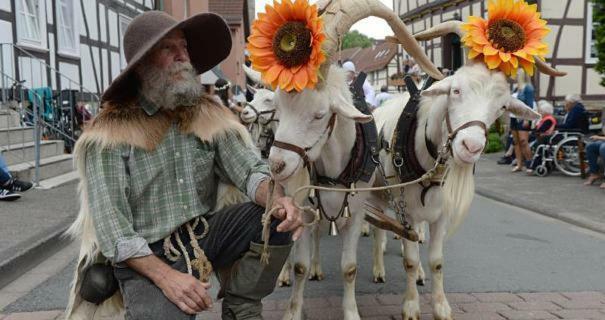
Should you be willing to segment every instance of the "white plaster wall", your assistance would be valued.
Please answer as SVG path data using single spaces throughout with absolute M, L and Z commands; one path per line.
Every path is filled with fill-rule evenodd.
M 84 44 L 80 45 L 81 58 L 82 76 L 83 74 L 82 81 L 82 85 L 90 91 L 95 92 L 96 90 L 96 86 L 94 78 L 94 74 L 92 64 L 93 63 L 90 54 L 89 47 Z
M 563 29 L 557 57 L 560 58 L 582 58 L 584 30 L 583 26 L 564 26 Z
M 481 5 L 480 3 L 477 3 L 473 4 L 473 15 L 476 16 L 482 16 L 481 9 Z
M 468 16 L 470 16 L 470 6 L 464 6 L 461 11 L 462 11 L 462 17 L 461 17 L 463 21 L 467 21 Z
M 96 14 L 97 10 L 97 5 L 95 0 L 84 0 L 84 11 L 86 16 L 86 20 L 88 24 L 88 29 L 90 33 L 90 38 L 94 40 L 98 40 L 99 38 L 97 28 L 97 18 Z
M 21 79 L 27 81 L 23 84 L 27 87 L 34 89 L 34 88 L 43 87 L 47 86 L 46 70 L 44 66 L 36 60 L 28 57 L 19 57 L 19 67 Z
M 585 1 L 583 0 L 572 0 L 568 14 L 567 18 L 584 18 L 584 13 Z
M 3 71 L 5 74 L 14 79 L 14 60 L 11 47 L 7 46 L 2 46 L 3 56 L 3 61 L 0 61 L 2 63 Z M 12 32 L 0 32 L 0 43 L 13 43 Z M 12 30 L 12 23 L 0 20 L 0 30 Z M 5 81 L 10 81 L 9 79 L 5 79 Z
M 113 52 L 111 52 L 111 69 L 112 67 L 111 74 L 111 80 L 115 79 L 119 74 L 120 72 L 120 58 L 119 53 Z
M 80 81 L 79 69 L 78 65 L 64 62 L 59 62 L 59 72 L 65 76 L 61 80 L 63 89 L 78 89 L 76 84 L 72 83 L 70 80 L 74 81 L 75 83 L 79 83 Z
M 50 64 L 52 67 L 56 69 L 55 61 L 56 57 L 55 52 L 55 47 L 54 34 L 50 33 L 48 34 L 49 38 L 49 46 Z M 55 72 L 51 70 L 51 74 L 50 78 L 51 82 L 51 86 L 53 89 L 57 89 L 56 76 Z
M 597 94 L 601 95 L 605 94 L 605 87 L 601 86 L 600 84 L 601 78 L 602 80 L 602 75 L 598 74 L 593 68 L 588 68 L 587 70 L 586 81 L 587 85 L 586 90 L 586 94 L 593 95 Z
M 109 27 L 109 35 L 110 45 L 115 47 L 119 47 L 118 23 L 118 21 L 117 15 L 114 11 L 110 10 L 108 11 Z
M 100 38 L 102 42 L 107 42 L 107 35 L 106 16 L 106 12 L 105 7 L 104 5 L 99 3 L 99 11 L 100 33 Z
M 539 96 L 544 97 L 547 95 L 549 81 L 550 77 L 549 76 L 542 73 L 540 73 L 540 89 Z
M 545 38 L 545 41 L 548 45 L 549 51 L 546 56 L 546 58 L 551 58 L 553 53 L 556 36 L 558 32 L 560 26 L 550 25 L 548 26 L 551 30 Z
M 12 12 L 11 2 L 8 0 L 4 0 L 0 1 L 0 10 L 3 10 L 8 12 Z
M 555 83 L 555 90 L 554 94 L 558 96 L 563 96 L 570 93 L 581 93 L 582 73 L 582 66 L 565 66 L 561 65 L 556 68 L 561 71 L 567 72 L 567 76 L 556 78 Z
M 49 24 L 53 24 L 53 2 L 52 0 L 46 0 L 46 11 L 47 23 Z M 8 0 L 1 0 L 0 2 L 3 2 Z
M 107 87 L 110 81 L 109 76 L 109 60 L 108 53 L 106 49 L 102 49 L 102 60 L 103 68 L 102 72 L 103 76 L 103 90 Z

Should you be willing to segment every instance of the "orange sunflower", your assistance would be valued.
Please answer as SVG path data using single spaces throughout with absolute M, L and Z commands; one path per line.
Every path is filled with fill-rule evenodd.
M 464 24 L 462 28 L 466 33 L 462 40 L 469 49 L 469 59 L 482 59 L 490 70 L 498 68 L 508 76 L 515 76 L 518 68 L 523 68 L 529 76 L 533 75 L 534 57 L 543 60 L 548 51 L 548 46 L 542 40 L 551 31 L 546 26 L 547 22 L 540 17 L 536 4 L 529 5 L 523 0 L 490 0 L 488 4 L 488 20 L 473 16 L 469 16 L 469 22 Z
M 295 90 L 299 92 L 307 88 L 314 88 L 318 81 L 318 69 L 326 58 L 320 47 L 325 39 L 322 18 L 318 16 L 317 5 L 311 5 L 305 0 L 284 0 L 280 3 L 274 0 L 273 6 L 265 5 L 266 13 L 258 13 L 258 18 L 253 22 L 251 34 L 248 38 L 248 49 L 253 69 L 261 72 L 263 81 L 271 85 L 274 89 L 278 87 L 286 91 Z

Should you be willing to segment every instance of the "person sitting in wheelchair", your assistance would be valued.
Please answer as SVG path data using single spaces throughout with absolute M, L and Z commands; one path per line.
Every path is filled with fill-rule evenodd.
M 557 125 L 556 129 L 560 131 L 577 131 L 585 134 L 588 133 L 588 127 L 589 127 L 587 111 L 582 103 L 580 96 L 577 94 L 569 94 L 565 96 L 564 106 L 566 113 L 563 123 Z
M 535 138 L 536 136 L 535 152 L 530 165 L 527 169 L 527 174 L 532 174 L 536 167 L 542 163 L 544 148 L 544 146 L 548 144 L 550 139 L 555 131 L 557 122 L 553 115 L 554 109 L 553 105 L 545 100 L 539 100 L 537 106 L 538 106 L 537 110 L 541 115 L 542 117 L 536 125 L 534 132 Z

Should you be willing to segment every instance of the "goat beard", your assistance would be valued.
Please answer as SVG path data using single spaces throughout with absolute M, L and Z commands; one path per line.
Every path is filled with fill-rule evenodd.
M 452 160 L 448 162 L 448 166 L 444 175 L 442 189 L 442 209 L 449 218 L 448 236 L 452 236 L 461 224 L 468 213 L 471 204 L 474 196 L 475 187 L 473 171 L 474 166 L 466 164 L 462 165 Z
M 183 63 L 177 63 L 171 66 L 167 69 L 162 69 L 153 65 L 147 65 L 143 68 L 139 68 L 139 75 L 141 78 L 141 93 L 146 99 L 167 110 L 174 110 L 180 107 L 187 107 L 197 105 L 200 99 L 203 94 L 201 85 L 198 81 L 197 76 L 192 65 L 187 62 Z

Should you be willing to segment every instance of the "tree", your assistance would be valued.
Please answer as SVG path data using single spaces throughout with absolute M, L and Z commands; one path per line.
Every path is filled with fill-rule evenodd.
M 605 86 L 605 0 L 592 0 L 594 4 L 593 11 L 593 32 L 595 32 L 597 57 L 598 59 L 596 66 L 596 69 L 603 77 L 601 81 L 601 85 Z
M 353 31 L 346 33 L 342 40 L 341 49 L 344 49 L 358 47 L 365 48 L 370 47 L 373 43 L 374 39 L 370 38 L 354 29 Z

